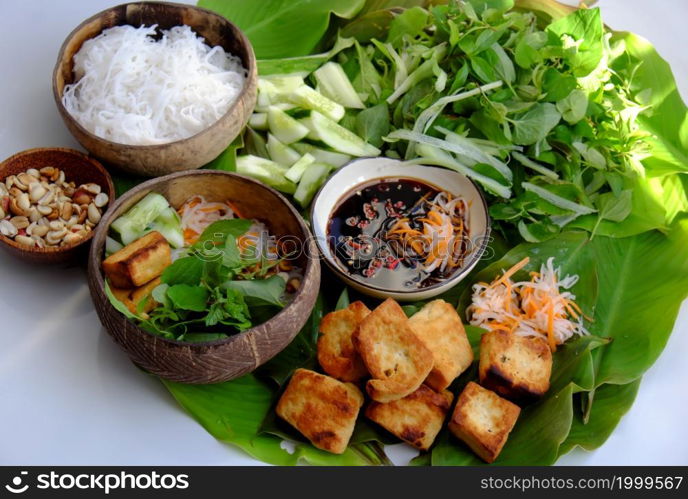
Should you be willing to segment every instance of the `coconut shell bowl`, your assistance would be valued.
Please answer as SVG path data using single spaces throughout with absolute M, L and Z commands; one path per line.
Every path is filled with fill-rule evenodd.
M 83 147 L 103 162 L 139 176 L 150 177 L 199 168 L 216 158 L 239 134 L 249 119 L 256 102 L 257 72 L 254 51 L 246 36 L 231 22 L 214 12 L 194 6 L 163 2 L 134 2 L 112 7 L 97 14 L 84 21 L 69 34 L 59 52 L 52 80 L 53 94 L 59 113 L 70 132 Z M 158 25 L 159 31 L 182 25 L 190 26 L 210 47 L 220 45 L 228 52 L 240 58 L 247 73 L 246 82 L 242 91 L 228 111 L 217 121 L 202 131 L 188 138 L 158 145 L 130 145 L 113 142 L 97 136 L 81 126 L 67 110 L 62 102 L 65 85 L 74 83 L 73 58 L 86 41 L 97 36 L 104 30 L 119 25 L 145 26 Z
M 234 379 L 252 371 L 273 357 L 288 345 L 305 324 L 314 306 L 319 289 L 321 272 L 317 249 L 302 218 L 284 197 L 272 189 L 256 181 L 233 173 L 207 170 L 173 173 L 146 182 L 125 193 L 107 212 L 95 232 L 89 256 L 89 288 L 98 315 L 107 332 L 138 366 L 158 376 L 172 381 L 195 384 L 217 383 Z M 209 201 L 231 201 L 243 217 L 258 220 L 266 225 L 271 234 L 278 238 L 289 238 L 290 244 L 298 242 L 299 249 L 296 263 L 304 272 L 303 279 L 291 302 L 270 319 L 247 330 L 222 340 L 194 343 L 166 339 L 143 330 L 115 309 L 106 295 L 104 275 L 101 268 L 107 234 L 111 223 L 150 192 L 162 194 L 177 209 L 192 195 L 202 195 Z
M 36 148 L 17 153 L 0 163 L 0 221 L 0 246 L 13 255 L 30 263 L 45 264 L 61 264 L 74 263 L 86 255 L 88 247 L 102 216 L 109 205 L 114 202 L 115 191 L 111 177 L 106 170 L 98 161 L 76 150 L 65 148 Z M 81 188 L 82 184 L 93 193 Z

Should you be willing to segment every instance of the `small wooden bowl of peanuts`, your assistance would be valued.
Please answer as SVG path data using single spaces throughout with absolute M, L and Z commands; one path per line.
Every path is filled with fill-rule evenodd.
M 103 214 L 114 199 L 115 191 L 111 177 L 99 162 L 76 150 L 65 148 L 36 148 L 17 153 L 0 163 L 0 245 L 13 254 L 25 260 L 36 263 L 62 263 L 74 261 L 88 245 Z

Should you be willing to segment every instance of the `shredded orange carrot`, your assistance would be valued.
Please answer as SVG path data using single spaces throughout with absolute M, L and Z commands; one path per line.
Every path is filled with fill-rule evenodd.
M 496 281 L 491 286 L 495 286 L 499 284 L 503 284 L 506 279 L 508 279 L 528 264 L 530 260 L 529 257 L 525 257 L 525 258 L 516 264 L 508 270 Z
M 548 308 L 548 319 L 547 336 L 549 345 L 552 352 L 556 351 L 556 340 L 554 336 L 554 313 L 553 306 L 550 302 L 550 306 Z

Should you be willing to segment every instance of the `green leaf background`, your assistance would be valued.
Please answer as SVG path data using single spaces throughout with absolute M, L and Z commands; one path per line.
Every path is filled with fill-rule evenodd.
M 269 59 L 307 55 L 312 53 L 329 27 L 331 15 L 349 19 L 357 14 L 364 6 L 366 0 L 269 0 L 247 1 L 209 0 L 199 0 L 198 5 L 218 12 L 239 26 L 252 43 L 257 59 Z
M 510 249 L 507 238 L 496 237 L 491 258 L 483 261 L 461 284 L 443 296 L 463 313 L 470 297 L 471 283 L 490 278 L 528 255 L 532 259 L 527 270 L 535 269 L 552 256 L 565 274 L 574 273 L 581 277 L 574 290 L 584 311 L 595 319 L 588 327 L 593 335 L 570 341 L 556 352 L 551 389 L 543 399 L 524 410 L 496 465 L 547 465 L 578 446 L 590 451 L 603 444 L 632 405 L 644 373 L 659 357 L 673 328 L 680 305 L 688 293 L 688 218 L 687 180 L 688 166 L 688 118 L 670 68 L 648 41 L 632 33 L 614 32 L 612 40 L 625 42 L 625 53 L 612 63 L 612 67 L 643 61 L 632 82 L 647 109 L 638 119 L 653 153 L 642 161 L 646 175 L 622 187 L 632 189 L 631 212 L 623 222 L 600 220 L 594 236 L 574 228 L 590 229 L 599 222 L 596 214 L 579 217 L 568 231 L 541 243 L 524 243 Z M 283 385 L 297 366 L 317 369 L 315 350 L 319 320 L 336 300 L 326 296 L 327 290 L 339 286 L 326 275 L 321 296 L 308 323 L 287 349 L 251 375 L 218 385 L 194 386 L 162 381 L 182 407 L 217 439 L 235 445 L 257 459 L 274 464 L 354 465 L 389 464 L 381 445 L 390 442 L 390 436 L 373 425 L 361 421 L 348 451 L 340 457 L 323 452 L 281 427 L 271 411 Z M 429 4 L 421 0 L 312 0 L 245 2 L 221 0 L 200 0 L 200 5 L 217 10 L 246 30 L 262 60 L 259 66 L 267 72 L 309 71 L 325 57 L 308 55 L 326 48 L 334 28 L 341 27 L 343 35 L 365 40 L 373 36 L 383 39 L 392 23 L 404 9 Z M 444 428 L 430 452 L 417 456 L 412 465 L 483 465 L 473 453 Z M 517 7 L 532 10 L 546 22 L 569 14 L 573 9 L 549 0 L 516 0 Z M 580 46 L 581 74 L 595 68 L 598 54 Z M 210 167 L 232 170 L 236 145 Z M 475 364 L 450 387 L 455 394 L 477 374 Z M 550 30 L 552 34 L 573 33 L 590 27 L 560 23 Z M 521 143 L 530 143 L 541 136 L 541 130 L 521 130 Z M 466 330 L 475 349 L 482 330 L 468 326 Z M 294 447 L 293 454 L 282 448 L 283 437 L 288 437 Z M 408 304 L 406 308 L 410 314 L 421 304 Z M 340 306 L 348 302 L 349 295 L 340 297 Z

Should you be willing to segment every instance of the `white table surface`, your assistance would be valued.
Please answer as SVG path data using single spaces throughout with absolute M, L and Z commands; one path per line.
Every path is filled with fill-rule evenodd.
M 259 463 L 231 446 L 220 443 L 183 412 L 159 382 L 136 369 L 103 330 L 94 311 L 87 288 L 85 268 L 37 268 L 0 253 L 0 465 L 247 465 Z M 33 146 L 78 146 L 59 118 L 52 96 L 50 82 L 56 54 L 65 36 L 83 19 L 116 3 L 112 0 L 3 0 L 0 22 L 0 152 L 2 158 Z M 590 453 L 577 450 L 561 459 L 559 464 L 615 465 L 688 464 L 688 405 L 685 388 L 688 384 L 688 301 L 683 307 L 665 352 L 645 376 L 635 404 L 602 448 Z M 684 100 L 688 95 L 688 32 L 684 23 L 688 16 L 687 0 L 664 0 L 650 4 L 642 0 L 600 0 L 604 20 L 613 28 L 633 31 L 650 39 L 675 70 Z M 401 465 L 414 453 L 397 445 L 392 458 Z

